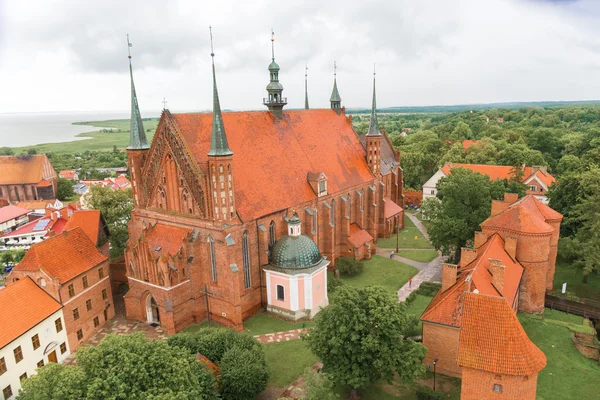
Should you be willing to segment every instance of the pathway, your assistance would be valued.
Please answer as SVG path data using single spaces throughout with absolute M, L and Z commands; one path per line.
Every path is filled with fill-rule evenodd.
M 306 328 L 302 329 L 303 328 L 299 329 L 293 330 L 271 333 L 263 334 L 259 335 L 255 335 L 254 338 L 261 342 L 261 343 L 266 344 L 296 340 L 300 338 L 300 334 L 308 332 Z

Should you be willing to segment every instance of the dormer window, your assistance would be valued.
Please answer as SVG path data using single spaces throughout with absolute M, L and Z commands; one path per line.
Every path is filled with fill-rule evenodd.
M 319 197 L 326 196 L 327 194 L 327 178 L 325 174 L 321 172 L 309 172 L 307 176 L 308 181 L 315 194 Z

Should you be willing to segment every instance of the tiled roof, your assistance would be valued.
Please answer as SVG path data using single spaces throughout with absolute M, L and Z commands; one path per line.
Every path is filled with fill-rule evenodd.
M 28 276 L 9 285 L 0 291 L 0 304 L 4 305 L 0 309 L 0 348 L 2 348 L 26 332 L 57 311 L 61 309 L 61 305 L 42 289 Z
M 546 220 L 558 219 L 562 219 L 562 215 L 542 203 L 532 195 L 528 195 L 511 205 L 505 210 L 494 216 L 489 217 L 481 225 L 482 228 L 502 228 L 518 232 L 538 234 L 548 234 L 554 232 L 554 228 L 547 223 Z
M 477 143 L 479 141 L 477 140 L 464 140 L 462 143 L 463 149 L 465 149 L 465 150 L 471 147 L 472 145 Z
M 387 219 L 392 217 L 400 213 L 403 209 L 397 204 L 390 199 L 392 198 L 386 198 L 385 201 L 384 212 L 386 220 Z
M 70 179 L 74 178 L 75 174 L 75 171 L 71 170 L 61 170 L 58 175 L 66 179 Z
M 77 227 L 59 235 L 55 236 L 31 246 L 20 263 L 13 269 L 17 271 L 35 271 L 42 268 L 51 278 L 58 278 L 60 283 L 64 283 L 72 279 L 98 265 L 108 259 L 108 258 L 97 249 L 95 245 L 88 237 L 81 228 Z
M 381 143 L 381 175 L 385 175 L 391 172 L 392 168 L 400 164 L 398 162 L 396 159 L 396 153 L 392 144 L 387 134 L 384 134 Z M 364 148 L 366 148 L 366 134 L 361 134 L 363 135 L 359 135 L 360 141 Z
M 307 180 L 307 174 L 312 171 L 321 171 L 328 177 L 328 193 L 336 193 L 373 180 L 373 176 L 365 162 L 365 151 L 350 123 L 344 116 L 338 116 L 335 111 L 328 109 L 283 111 L 283 120 L 277 120 L 269 111 L 245 112 L 226 112 L 222 114 L 230 148 L 233 152 L 234 181 L 237 212 L 243 221 L 247 221 L 315 199 L 316 195 Z M 206 169 L 212 129 L 212 113 L 172 114 L 173 119 L 201 169 Z
M 373 238 L 367 231 L 362 229 L 355 223 L 350 225 L 350 230 L 349 241 L 357 248 L 361 247 L 366 243 L 373 240 Z
M 92 242 L 96 245 L 98 244 L 100 223 L 100 210 L 80 210 L 74 212 L 66 224 L 63 230 L 70 230 L 76 227 L 80 227 Z
M 460 335 L 457 361 L 460 366 L 486 371 L 497 374 L 528 376 L 540 372 L 546 365 L 546 358 L 542 351 L 530 341 L 509 304 L 502 298 L 487 296 L 479 294 L 470 293 L 466 296 Z
M 30 201 L 21 201 L 17 203 L 18 206 L 24 208 L 29 209 L 27 210 L 43 209 L 47 208 L 48 205 L 53 205 L 55 202 L 55 200 L 32 200 Z
M 3 223 L 27 214 L 31 211 L 30 210 L 22 208 L 18 206 L 12 205 L 8 205 L 8 206 L 0 208 L 0 223 Z
M 443 292 L 438 292 L 423 313 L 420 319 L 424 321 L 432 322 L 455 327 L 460 327 L 462 322 L 463 307 L 465 294 L 470 283 L 470 279 L 468 274 L 463 274 L 457 278 L 457 282 L 452 286 Z
M 44 217 L 35 220 L 23 225 L 17 229 L 5 235 L 4 238 L 19 236 L 36 232 L 54 231 L 56 234 L 60 234 L 64 228 L 67 222 L 64 218 L 59 218 L 54 221 L 49 217 Z
M 556 182 L 556 180 L 553 175 L 550 174 L 546 172 L 545 174 L 542 170 L 538 170 L 533 174 L 530 172 L 527 176 L 526 172 L 524 175 L 524 181 L 528 180 L 534 174 L 536 178 L 541 182 L 542 182 L 548 187 L 552 184 Z M 527 167 L 525 172 L 529 169 L 531 171 L 531 168 Z
M 440 169 L 448 176 L 452 168 L 464 168 L 484 175 L 488 175 L 491 180 L 502 179 L 509 179 L 514 176 L 514 167 L 510 166 L 489 165 L 456 163 L 452 163 L 449 165 L 445 165 Z M 538 178 L 548 186 L 555 182 L 555 178 L 551 174 L 543 172 L 539 170 L 535 173 Z M 533 174 L 533 167 L 525 167 L 523 171 L 523 183 Z M 464 141 L 463 146 L 464 148 Z
M 48 187 L 52 186 L 52 183 L 49 181 L 45 180 L 41 180 L 37 185 L 37 187 Z
M 44 165 L 47 159 L 45 154 L 40 154 L 36 155 L 2 156 L 0 156 L 0 169 L 2 172 L 0 175 L 0 185 L 11 184 L 21 184 L 25 183 L 30 184 L 38 184 L 42 179 Z
M 146 237 L 146 242 L 149 250 L 157 258 L 162 255 L 167 255 L 174 256 L 179 250 L 183 246 L 185 237 L 192 230 L 173 226 L 165 225 L 157 222 Z

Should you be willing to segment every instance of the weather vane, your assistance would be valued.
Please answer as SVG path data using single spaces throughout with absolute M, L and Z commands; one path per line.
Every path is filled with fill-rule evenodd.
M 214 52 L 213 43 L 212 26 L 209 26 L 210 37 L 211 49 L 211 57 L 215 58 L 214 57 Z
M 163 106 L 163 110 L 166 110 L 166 106 L 168 102 L 167 102 L 165 97 L 163 97 L 163 101 L 162 102 Z
M 305 77 L 307 77 L 308 67 L 307 68 L 307 63 L 305 63 Z
M 128 58 L 131 60 L 130 48 L 132 47 L 132 43 L 129 40 L 129 34 L 127 34 L 128 51 Z
M 274 33 L 273 29 L 271 29 L 272 37 L 271 39 L 272 43 L 272 60 L 274 61 Z
M 337 68 L 336 61 L 334 61 L 334 76 L 336 76 L 336 72 Z
M 374 63 L 373 75 L 375 76 L 376 74 L 376 64 Z

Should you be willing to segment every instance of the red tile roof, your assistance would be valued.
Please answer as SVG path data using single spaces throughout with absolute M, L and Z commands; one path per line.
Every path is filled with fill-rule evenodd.
M 45 180 L 41 180 L 37 185 L 37 187 L 48 187 L 52 186 L 52 182 Z
M 56 312 L 61 309 L 61 305 L 42 289 L 28 276 L 9 285 L 0 291 L 0 302 L 3 306 L 0 309 L 0 348 L 2 348 Z
M 96 245 L 98 244 L 101 214 L 99 210 L 80 210 L 74 212 L 66 224 L 63 230 L 70 230 L 76 227 L 80 227 L 92 242 Z
M 59 172 L 59 176 L 66 179 L 73 179 L 75 176 L 75 171 L 73 170 L 62 170 Z
M 477 140 L 464 140 L 462 143 L 463 149 L 465 149 L 465 150 L 471 147 L 472 145 L 477 143 L 479 141 Z
M 48 275 L 53 278 L 57 278 L 61 284 L 65 283 L 92 268 L 109 259 L 99 251 L 94 244 L 88 237 L 81 228 L 77 227 L 76 228 L 33 245 L 27 252 L 22 260 L 14 269 L 17 271 L 34 271 L 41 269 Z
M 532 175 L 535 175 L 536 179 L 543 183 L 548 187 L 550 187 L 554 182 L 555 184 L 556 180 L 553 175 L 550 174 L 546 172 L 545 174 L 542 170 L 538 170 L 534 173 L 529 172 L 529 175 L 526 174 L 528 169 L 531 170 L 531 168 L 530 167 L 526 167 L 524 177 L 524 182 L 529 179 Z
M 396 215 L 403 211 L 403 209 L 389 198 L 386 198 L 385 201 L 384 212 L 386 220 L 387 219 L 391 218 Z
M 423 313 L 420 319 L 424 321 L 432 322 L 455 327 L 460 327 L 462 323 L 462 319 L 464 298 L 471 279 L 469 274 L 463 274 L 456 278 L 458 282 L 443 292 L 438 292 Z
M 185 238 L 191 231 L 191 229 L 186 229 L 178 227 L 166 225 L 157 222 L 146 237 L 146 242 L 151 253 L 156 257 L 163 255 L 167 255 L 174 256 L 183 246 Z
M 8 205 L 8 206 L 0 208 L 0 223 L 3 223 L 27 214 L 31 211 L 30 210 L 22 208 L 18 206 L 12 205 Z
M 441 169 L 448 176 L 452 168 L 464 168 L 484 175 L 488 175 L 491 180 L 502 179 L 511 179 L 514 175 L 514 167 L 510 166 L 489 165 L 475 164 L 452 163 L 443 166 Z M 549 173 L 544 173 L 540 170 L 536 170 L 535 176 L 546 185 L 549 186 L 557 180 Z M 525 167 L 523 171 L 523 183 L 530 178 L 534 173 L 532 167 Z M 463 148 L 465 145 L 463 141 Z
M 5 238 L 19 236 L 36 232 L 52 231 L 59 235 L 62 232 L 67 222 L 64 218 L 59 218 L 54 221 L 49 217 L 44 217 L 35 220 L 23 225 L 15 230 L 3 236 Z
M 350 224 L 350 230 L 349 241 L 357 248 L 362 246 L 368 242 L 373 241 L 373 237 L 365 230 L 361 229 L 356 223 Z
M 46 154 L 39 154 L 37 155 L 1 156 L 0 157 L 0 171 L 3 171 L 0 175 L 0 185 L 13 184 L 37 184 L 43 179 L 43 169 L 47 159 Z
M 17 203 L 18 206 L 24 208 L 31 210 L 39 209 L 43 209 L 47 208 L 48 205 L 52 205 L 54 204 L 56 200 L 33 200 L 31 201 L 21 201 Z
M 545 221 L 562 220 L 562 215 L 540 201 L 532 195 L 527 195 L 511 205 L 505 210 L 496 215 L 485 220 L 481 225 L 482 228 L 498 228 L 527 233 L 548 234 L 554 232 L 554 228 Z
M 546 358 L 542 351 L 530 341 L 512 309 L 505 299 L 478 294 L 470 293 L 466 295 L 460 337 L 457 361 L 460 366 L 481 370 L 497 374 L 528 376 L 538 373 L 546 366 Z
M 283 112 L 283 119 L 279 122 L 269 111 L 245 112 L 223 112 L 223 120 L 230 147 L 233 152 L 234 180 L 237 211 L 243 221 L 249 221 L 264 215 L 315 199 L 316 195 L 305 178 L 310 171 L 321 171 L 328 177 L 328 193 L 340 192 L 370 181 L 374 178 L 365 161 L 365 150 L 350 123 L 344 116 L 338 116 L 332 109 L 296 110 Z M 212 128 L 212 113 L 191 113 L 187 114 L 173 114 L 172 118 L 201 169 L 206 168 Z

